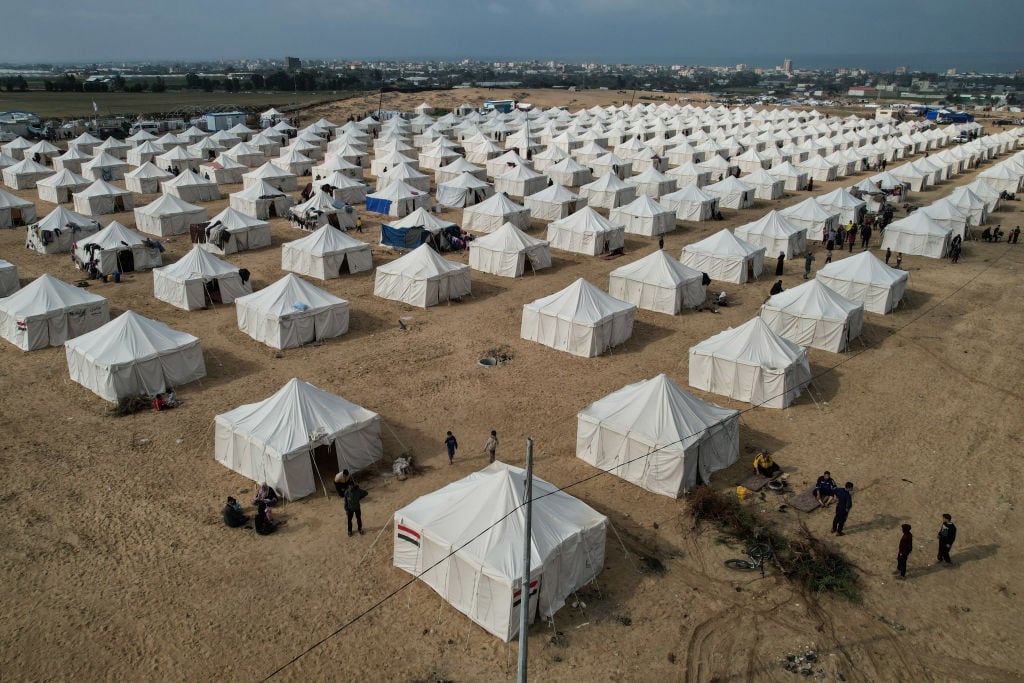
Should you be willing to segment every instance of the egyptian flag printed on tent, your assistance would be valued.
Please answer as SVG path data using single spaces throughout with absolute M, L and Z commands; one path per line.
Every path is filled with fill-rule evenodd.
M 25 287 L 0 300 L 0 335 L 22 350 L 27 351 L 53 346 L 61 346 L 67 340 L 98 328 L 109 321 L 108 303 L 105 298 L 66 283 L 48 274 L 44 274 Z M 0 264 L 0 292 L 3 288 L 2 276 L 3 269 Z

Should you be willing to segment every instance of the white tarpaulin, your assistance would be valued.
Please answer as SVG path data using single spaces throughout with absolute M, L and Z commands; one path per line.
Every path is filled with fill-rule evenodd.
M 252 291 L 249 282 L 243 283 L 238 267 L 219 260 L 196 244 L 191 251 L 173 264 L 155 269 L 153 273 L 155 297 L 179 308 L 191 311 L 205 308 L 211 303 L 228 304 Z
M 24 351 L 63 345 L 65 341 L 96 329 L 109 321 L 109 313 L 107 299 L 66 283 L 48 274 L 44 274 L 22 289 L 0 300 L 0 335 Z
M 657 250 L 648 256 L 614 270 L 609 274 L 609 293 L 617 299 L 636 305 L 640 308 L 673 315 L 678 314 L 685 308 L 690 308 L 703 304 L 706 297 L 706 287 L 703 283 L 703 273 L 672 259 L 664 250 Z
M 765 248 L 754 245 L 734 235 L 727 228 L 695 243 L 684 246 L 679 259 L 683 264 L 708 274 L 711 279 L 741 284 L 757 278 L 763 270 L 765 253 Z
M 581 278 L 562 290 L 524 305 L 522 314 L 521 337 L 577 356 L 592 357 L 602 354 L 609 348 L 622 344 L 631 337 L 637 307 L 615 298 Z
M 952 235 L 951 230 L 932 219 L 921 209 L 904 218 L 893 222 L 885 228 L 881 248 L 890 248 L 895 253 L 925 256 L 932 258 L 945 258 Z
M 350 273 L 364 272 L 372 269 L 372 259 L 371 246 L 349 236 L 342 231 L 330 225 L 324 225 L 311 234 L 298 240 L 287 242 L 282 245 L 282 269 L 324 280 L 339 277 L 344 270 Z
M 605 218 L 589 205 L 583 207 L 568 217 L 551 222 L 548 226 L 547 237 L 553 248 L 593 256 L 619 249 L 624 246 L 625 227 Z
M 528 263 L 530 273 L 551 266 L 549 243 L 529 236 L 511 223 L 506 223 L 495 232 L 485 235 L 469 243 L 469 265 L 471 269 L 506 277 L 520 277 L 526 272 Z
M 770 297 L 761 307 L 760 316 L 775 333 L 797 344 L 838 353 L 848 348 L 849 342 L 859 336 L 863 323 L 864 304 L 847 299 L 815 279 Z
M 881 314 L 886 314 L 895 309 L 904 295 L 909 275 L 907 271 L 892 268 L 870 253 L 866 251 L 854 256 L 830 263 L 817 271 L 814 277 L 834 291 L 851 300 L 863 303 L 866 311 Z
M 349 330 L 349 303 L 289 273 L 276 282 L 257 292 L 235 299 L 237 321 L 239 329 L 254 339 L 276 349 L 292 348 L 313 342 L 341 336 Z
M 766 254 L 776 255 L 783 252 L 788 260 L 795 256 L 801 254 L 806 250 L 807 232 L 806 227 L 794 225 L 777 211 L 771 210 L 768 214 L 756 221 L 737 227 L 734 232 L 737 237 L 766 249 Z
M 377 267 L 373 295 L 424 308 L 462 297 L 471 293 L 470 272 L 469 266 L 444 259 L 426 243 L 392 262 Z

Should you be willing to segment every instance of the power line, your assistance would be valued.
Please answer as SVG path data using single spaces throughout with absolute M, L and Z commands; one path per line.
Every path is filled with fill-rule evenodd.
M 330 633 L 311 645 L 262 679 L 264 683 L 328 641 L 338 635 L 413 584 L 427 573 L 449 559 L 519 510 L 521 504 L 483 529 L 470 539 L 413 577 Z M 831 373 L 872 349 L 877 348 L 884 339 L 894 336 L 941 306 L 993 267 L 1009 252 L 1006 249 L 986 266 L 936 303 L 898 327 L 891 329 L 885 338 L 867 345 L 861 350 L 847 356 L 835 364 L 812 376 L 810 381 Z M 737 411 L 732 415 L 704 428 L 697 432 L 683 436 L 678 440 L 653 449 L 642 455 L 623 462 L 607 470 L 598 469 L 595 473 L 543 494 L 534 496 L 534 502 L 592 480 L 676 445 L 745 414 L 786 393 L 769 397 L 762 402 Z

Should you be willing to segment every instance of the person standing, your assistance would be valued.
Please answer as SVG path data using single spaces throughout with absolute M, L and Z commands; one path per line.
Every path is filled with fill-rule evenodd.
M 903 261 L 903 256 L 901 252 L 897 254 L 896 261 L 896 269 L 901 269 L 902 259 Z
M 856 241 L 857 235 L 857 231 L 856 227 L 852 223 L 847 233 L 847 241 L 848 245 L 849 253 L 853 253 L 854 248 Z
M 458 443 L 456 438 L 451 431 L 447 431 L 446 437 L 444 442 L 449 460 L 449 464 L 452 465 L 456 451 L 458 447 Z
M 901 580 L 906 577 L 908 555 L 912 552 L 913 538 L 910 524 L 903 524 L 901 526 L 903 533 L 899 541 L 897 560 L 897 572 Z
M 888 265 L 892 255 L 891 248 L 887 247 L 886 249 L 885 260 L 885 264 Z
M 361 216 L 357 216 L 357 222 L 356 226 L 358 234 L 363 232 L 363 227 L 362 218 Z
M 832 525 L 832 533 L 838 536 L 845 535 L 843 530 L 848 517 L 849 512 L 852 507 L 852 490 L 854 486 L 852 482 L 846 482 L 843 488 L 837 488 L 835 492 L 835 498 L 836 500 L 834 517 Z
M 344 504 L 347 521 L 347 532 L 350 537 L 353 535 L 352 522 L 354 516 L 357 522 L 357 528 L 360 535 L 364 534 L 361 517 L 361 500 L 366 497 L 367 492 L 359 487 L 358 483 L 353 481 L 351 485 L 346 491 L 344 495 L 345 502 Z
M 664 248 L 664 236 L 660 234 L 658 242 L 659 250 L 663 250 Z
M 777 263 L 775 273 L 776 277 L 782 276 L 784 273 L 785 252 L 780 252 L 777 258 Z
M 485 450 L 489 458 L 489 463 L 494 463 L 496 458 L 496 449 L 499 444 L 499 440 L 495 430 L 492 430 L 488 439 L 485 445 Z
M 805 260 L 804 273 L 803 279 L 808 280 L 810 274 L 813 261 L 814 263 L 815 258 L 812 252 L 808 250 L 805 256 Z
M 944 562 L 951 565 L 950 552 L 951 547 L 955 541 L 957 532 L 956 526 L 952 523 L 950 514 L 946 513 L 942 515 L 942 524 L 938 533 L 938 551 L 937 562 Z

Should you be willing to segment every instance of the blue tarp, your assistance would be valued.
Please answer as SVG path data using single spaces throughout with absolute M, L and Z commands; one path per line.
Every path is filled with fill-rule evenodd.
M 391 202 L 392 201 L 383 199 L 367 196 L 366 201 L 366 209 L 369 211 L 384 214 L 388 214 L 390 210 Z
M 930 120 L 934 120 L 941 123 L 966 123 L 974 121 L 974 117 L 968 113 L 962 112 L 954 112 L 944 110 L 928 111 L 925 117 Z
M 398 249 L 414 249 L 429 239 L 430 235 L 429 231 L 419 227 L 407 228 L 394 228 L 387 225 L 381 225 L 381 244 L 387 246 Z

